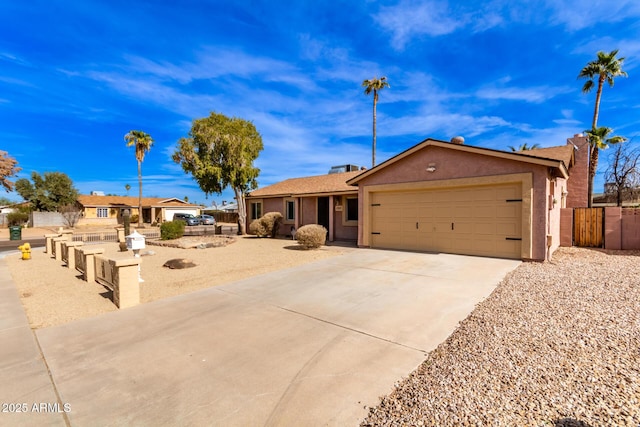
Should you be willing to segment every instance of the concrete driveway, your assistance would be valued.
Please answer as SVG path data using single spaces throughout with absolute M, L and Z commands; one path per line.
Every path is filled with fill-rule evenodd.
M 408 375 L 425 359 L 426 354 L 450 335 L 455 328 L 519 261 L 438 254 L 426 254 L 360 249 L 344 255 L 309 264 L 56 327 L 36 331 L 36 335 L 62 402 L 72 410 L 66 415 L 71 426 L 98 425 L 229 425 L 248 426 L 279 425 L 357 425 L 381 395 L 390 393 L 395 382 Z

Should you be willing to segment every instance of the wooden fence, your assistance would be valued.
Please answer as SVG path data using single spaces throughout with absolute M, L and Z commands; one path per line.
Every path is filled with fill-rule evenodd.
M 215 219 L 217 223 L 228 223 L 237 224 L 238 219 L 239 215 L 238 213 L 226 212 L 214 212 L 210 214 L 215 217 Z
M 582 247 L 602 247 L 604 239 L 604 208 L 574 208 L 574 228 L 573 233 L 574 245 Z

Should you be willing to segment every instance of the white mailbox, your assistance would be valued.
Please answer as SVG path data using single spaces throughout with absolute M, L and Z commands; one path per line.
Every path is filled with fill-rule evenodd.
M 128 249 L 136 251 L 145 248 L 145 239 L 144 235 L 140 234 L 134 230 L 134 232 L 129 235 L 125 237 L 126 243 Z

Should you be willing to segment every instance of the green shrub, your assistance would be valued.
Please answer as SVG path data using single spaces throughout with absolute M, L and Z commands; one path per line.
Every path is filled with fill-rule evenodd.
M 160 227 L 161 240 L 170 240 L 179 238 L 184 235 L 185 227 L 185 222 L 177 220 L 179 221 L 172 221 L 163 223 Z
M 249 226 L 249 232 L 259 237 L 268 237 L 266 236 L 275 237 L 283 218 L 282 214 L 278 212 L 268 212 L 260 218 L 251 222 Z
M 296 232 L 295 237 L 298 243 L 307 249 L 318 248 L 325 244 L 327 231 L 325 227 L 317 224 L 311 224 L 300 227 Z
M 9 225 L 12 226 L 24 225 L 25 224 L 29 221 L 29 214 L 28 212 L 20 211 L 15 211 L 17 212 L 12 212 L 7 214 L 7 220 Z

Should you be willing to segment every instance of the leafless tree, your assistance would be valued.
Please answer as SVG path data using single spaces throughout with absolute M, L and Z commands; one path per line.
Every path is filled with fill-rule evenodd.
M 78 206 L 70 204 L 72 205 L 65 205 L 60 207 L 59 210 L 64 220 L 64 222 L 67 227 L 74 228 L 83 214 L 81 210 Z
M 621 206 L 624 200 L 633 200 L 640 194 L 640 149 L 629 142 L 616 145 L 614 150 L 609 157 L 609 165 L 605 173 L 605 192 L 614 196 L 618 207 Z

